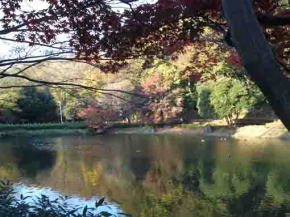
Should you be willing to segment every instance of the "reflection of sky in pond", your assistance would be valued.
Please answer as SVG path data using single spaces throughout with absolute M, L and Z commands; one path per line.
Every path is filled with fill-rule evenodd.
M 120 214 L 124 212 L 122 211 L 117 204 L 112 203 L 108 202 L 104 202 L 104 205 L 97 208 L 98 209 L 94 209 L 95 207 L 96 201 L 98 201 L 102 198 L 96 197 L 92 197 L 91 199 L 87 200 L 82 198 L 75 195 L 70 195 L 65 201 L 69 207 L 75 208 L 79 208 L 79 214 L 80 214 L 85 206 L 87 206 L 90 211 L 95 214 L 97 214 L 104 211 L 112 214 L 116 216 L 125 216 Z M 14 185 L 14 189 L 16 193 L 16 197 L 18 198 L 22 195 L 26 197 L 29 196 L 27 199 L 25 199 L 28 203 L 32 204 L 39 198 L 43 195 L 47 196 L 51 201 L 55 200 L 62 197 L 66 196 L 67 195 L 63 195 L 59 192 L 55 191 L 48 187 L 29 186 L 22 184 L 19 183 Z

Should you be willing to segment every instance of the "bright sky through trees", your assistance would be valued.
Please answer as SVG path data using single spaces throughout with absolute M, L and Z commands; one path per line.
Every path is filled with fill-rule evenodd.
M 39 54 L 44 52 L 48 52 L 49 51 L 43 49 L 43 47 L 39 47 L 35 46 L 31 49 L 27 44 L 11 42 L 4 40 L 0 40 L 0 60 L 4 57 L 11 56 L 16 57 L 22 52 L 26 52 L 30 53 Z M 44 9 L 48 7 L 48 5 L 45 1 L 41 0 L 31 0 L 33 1 L 23 0 L 25 1 L 21 4 L 23 5 L 23 10 L 30 11 L 36 10 L 40 10 Z M 122 12 L 126 9 L 130 8 L 129 7 L 128 5 L 118 0 L 112 0 L 114 1 L 110 1 L 111 6 L 117 11 Z M 132 3 L 134 7 L 140 4 L 152 4 L 156 2 L 156 0 L 142 0 Z M 66 38 L 64 37 L 66 36 L 60 36 L 59 39 L 61 41 Z M 4 15 L 0 13 L 0 18 Z

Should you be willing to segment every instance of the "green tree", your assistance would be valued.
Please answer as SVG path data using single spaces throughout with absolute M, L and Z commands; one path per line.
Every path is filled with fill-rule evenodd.
M 229 125 L 234 125 L 235 121 L 240 117 L 242 111 L 248 110 L 254 106 L 259 100 L 263 96 L 257 88 L 253 88 L 249 89 L 244 82 L 236 79 L 230 78 L 224 78 L 219 79 L 211 84 L 212 92 L 210 96 L 210 102 L 213 107 L 215 112 L 219 118 L 225 118 Z
M 25 122 L 34 123 L 39 122 L 49 122 L 56 121 L 57 119 L 57 113 L 56 111 L 57 107 L 55 102 L 53 98 L 48 89 L 38 89 L 34 87 L 25 87 L 21 89 L 20 93 L 20 97 L 17 101 L 18 108 L 19 108 L 18 116 L 20 121 Z
M 16 102 L 19 96 L 19 91 L 15 89 L 11 89 L 9 90 L 0 90 L 0 121 L 6 123 L 12 123 L 16 121 L 16 113 L 18 109 L 17 106 Z
M 203 118 L 214 118 L 216 115 L 210 101 L 211 89 L 208 87 L 204 86 L 200 86 L 197 88 L 198 98 L 197 103 L 197 107 L 199 115 Z

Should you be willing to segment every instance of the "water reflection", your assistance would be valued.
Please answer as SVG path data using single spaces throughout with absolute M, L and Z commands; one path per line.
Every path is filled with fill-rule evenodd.
M 33 145 L 36 139 L 26 138 L 18 138 L 11 141 L 1 140 L 0 155 L 0 173 L 1 177 L 8 177 L 14 180 L 20 177 L 34 178 L 37 174 L 50 169 L 55 165 L 56 161 L 56 156 L 57 152 L 54 150 L 49 150 L 37 148 Z
M 135 216 L 147 217 L 178 216 L 186 217 L 201 216 L 283 216 L 290 211 L 290 143 L 281 141 L 269 141 L 263 144 L 257 144 L 253 142 L 222 141 L 207 137 L 203 143 L 200 138 L 185 136 L 126 136 L 71 137 L 49 138 L 0 140 L 0 176 L 31 185 L 47 187 L 64 194 L 77 196 L 85 199 L 89 199 L 101 195 L 119 204 L 122 210 Z

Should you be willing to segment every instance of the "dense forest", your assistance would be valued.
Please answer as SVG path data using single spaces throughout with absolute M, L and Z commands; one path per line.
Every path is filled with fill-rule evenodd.
M 202 42 L 190 46 L 182 53 L 178 53 L 170 58 L 163 60 L 156 59 L 149 67 L 144 68 L 144 60 L 133 60 L 116 73 L 106 73 L 90 65 L 81 63 L 53 62 L 46 63 L 25 72 L 30 77 L 50 82 L 72 82 L 74 86 L 64 86 L 36 85 L 31 82 L 13 78 L 0 79 L 3 86 L 11 84 L 20 86 L 16 88 L 2 89 L 0 93 L 1 99 L 1 123 L 35 123 L 86 120 L 89 125 L 93 127 L 108 125 L 113 122 L 170 124 L 190 122 L 195 119 L 225 119 L 229 125 L 234 125 L 236 120 L 250 113 L 267 107 L 267 102 L 254 83 L 249 80 L 241 64 L 238 56 L 233 56 L 231 49 L 212 42 Z M 204 34 L 211 34 L 209 30 Z

